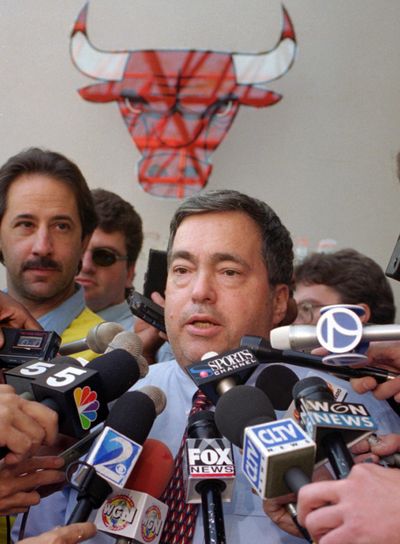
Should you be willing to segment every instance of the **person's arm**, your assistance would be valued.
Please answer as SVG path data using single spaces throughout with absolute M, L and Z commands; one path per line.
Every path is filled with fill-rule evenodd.
M 297 505 L 299 522 L 306 527 L 313 538 L 320 544 L 375 544 L 381 542 L 388 544 L 394 544 L 399 542 L 400 527 L 400 519 L 398 515 L 398 506 L 400 502 L 400 470 L 384 468 L 370 463 L 363 463 L 354 466 L 346 479 L 336 481 L 312 483 L 303 487 L 299 492 Z
M 83 523 L 78 523 L 63 527 L 59 527 L 35 537 L 29 538 L 19 541 L 19 544 L 76 544 L 87 540 L 96 534 L 96 528 L 94 524 L 90 522 Z
M 0 292 L 0 347 L 3 345 L 4 339 L 3 335 L 1 331 L 1 327 L 6 327 L 37 330 L 43 330 L 40 325 L 23 305 L 19 303 L 7 294 Z
M 50 445 L 54 443 L 57 437 L 58 428 L 57 424 L 58 420 L 57 414 L 52 410 L 45 406 L 33 401 L 26 400 L 17 395 L 12 387 L 8 385 L 0 385 L 0 446 L 6 447 L 11 451 L 4 457 L 5 463 L 19 463 L 23 458 L 35 453 L 42 444 L 46 444 Z

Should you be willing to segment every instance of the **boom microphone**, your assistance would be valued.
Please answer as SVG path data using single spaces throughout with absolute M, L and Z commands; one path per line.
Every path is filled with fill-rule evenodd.
M 300 350 L 305 349 L 313 349 L 321 346 L 317 336 L 317 327 L 310 325 L 289 325 L 270 330 L 270 340 L 273 348 L 285 350 L 288 349 Z M 387 341 L 400 340 L 400 324 L 388 324 L 386 325 L 365 325 L 362 330 L 360 343 L 366 343 L 374 341 Z
M 124 330 L 123 326 L 118 323 L 110 322 L 101 322 L 96 325 L 90 330 L 85 338 L 61 345 L 59 351 L 61 355 L 71 355 L 89 349 L 97 353 L 104 353 L 109 344 L 116 335 Z
M 108 417 L 103 431 L 89 453 L 86 464 L 76 477 L 80 489 L 77 504 L 69 519 L 68 524 L 87 520 L 92 509 L 99 508 L 112 489 L 110 484 L 122 487 L 126 482 L 142 450 L 142 445 L 147 437 L 157 415 L 154 401 L 146 394 L 137 390 L 124 393 L 115 403 Z M 163 396 L 160 389 L 156 394 Z M 133 417 L 126 416 L 133 413 Z

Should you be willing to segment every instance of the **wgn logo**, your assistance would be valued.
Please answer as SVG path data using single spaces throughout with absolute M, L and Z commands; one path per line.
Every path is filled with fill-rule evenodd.
M 99 474 L 112 483 L 122 487 L 129 476 L 130 471 L 133 467 L 142 450 L 142 446 L 110 428 L 107 428 L 104 432 L 99 445 L 92 458 L 91 463 Z
M 316 331 L 318 340 L 322 347 L 333 353 L 344 353 L 349 352 L 356 348 L 360 342 L 362 337 L 362 324 L 360 318 L 351 310 L 342 306 L 342 308 L 333 308 L 324 312 L 318 321 Z

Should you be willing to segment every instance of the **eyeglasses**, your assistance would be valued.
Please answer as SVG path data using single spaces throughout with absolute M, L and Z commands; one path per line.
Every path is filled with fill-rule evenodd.
M 310 302 L 301 302 L 297 304 L 297 315 L 296 322 L 299 323 L 300 321 L 304 324 L 312 324 L 314 320 L 315 311 L 327 305 L 325 304 L 314 304 Z
M 97 266 L 106 267 L 112 266 L 114 264 L 118 261 L 124 261 L 128 260 L 128 256 L 120 256 L 111 250 L 106 248 L 96 248 L 91 250 L 92 256 L 92 260 Z

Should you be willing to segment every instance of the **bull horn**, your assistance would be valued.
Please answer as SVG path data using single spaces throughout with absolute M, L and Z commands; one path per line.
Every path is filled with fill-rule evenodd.
M 248 85 L 255 84 L 262 84 L 277 79 L 286 73 L 294 61 L 296 49 L 296 43 L 294 29 L 288 14 L 283 6 L 283 27 L 279 42 L 275 48 L 271 51 L 253 54 L 237 53 L 233 53 L 233 60 L 236 73 L 236 79 L 238 84 Z
M 73 61 L 79 70 L 89 77 L 110 81 L 117 81 L 122 79 L 129 54 L 126 52 L 107 52 L 101 51 L 93 46 L 87 37 L 86 22 L 89 3 L 88 1 L 79 14 L 71 34 L 71 42 L 70 46 L 71 56 Z

